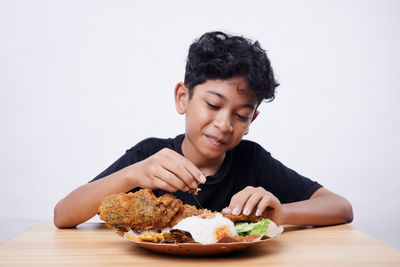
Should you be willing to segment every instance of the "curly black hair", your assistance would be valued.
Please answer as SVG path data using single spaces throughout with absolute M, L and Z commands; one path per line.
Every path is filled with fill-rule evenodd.
M 261 47 L 258 41 L 253 42 L 250 40 L 241 36 L 234 36 L 218 31 L 206 33 L 192 43 L 189 49 L 189 53 L 187 59 L 184 83 L 188 87 L 190 99 L 192 97 L 194 87 L 210 79 L 220 79 L 225 80 L 237 76 L 242 76 L 249 83 L 249 88 L 255 92 L 259 105 L 263 100 L 272 101 L 275 97 L 275 88 L 279 85 L 275 80 L 272 67 L 265 51 Z

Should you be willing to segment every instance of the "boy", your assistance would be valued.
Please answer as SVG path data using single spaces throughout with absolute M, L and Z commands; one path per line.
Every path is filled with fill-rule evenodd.
M 56 205 L 54 215 L 54 223 L 58 228 L 73 227 L 93 217 L 97 212 L 100 199 L 111 194 L 132 191 L 136 191 L 141 188 L 153 189 L 157 197 L 169 191 L 185 203 L 196 205 L 196 201 L 190 193 L 199 186 L 201 190 L 197 197 L 202 206 L 211 210 L 237 215 L 254 213 L 260 216 L 265 210 L 268 217 L 278 224 L 325 225 L 351 222 L 353 218 L 352 207 L 346 199 L 327 190 L 317 183 L 296 173 L 275 159 L 259 145 L 253 142 L 242 140 L 243 136 L 248 133 L 250 123 L 257 118 L 258 113 L 257 107 L 264 100 L 273 100 L 276 86 L 272 68 L 265 52 L 258 44 L 239 36 L 231 36 L 221 32 L 208 32 L 190 46 L 184 83 L 178 83 L 175 88 L 175 101 L 177 112 L 186 116 L 185 134 L 171 139 L 149 138 L 139 143 L 89 183 L 76 189 Z

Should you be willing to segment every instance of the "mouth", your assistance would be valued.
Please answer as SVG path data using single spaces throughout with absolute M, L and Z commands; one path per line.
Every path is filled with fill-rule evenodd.
M 207 138 L 210 143 L 218 147 L 222 146 L 226 143 L 222 141 L 222 140 L 212 136 L 206 135 Z

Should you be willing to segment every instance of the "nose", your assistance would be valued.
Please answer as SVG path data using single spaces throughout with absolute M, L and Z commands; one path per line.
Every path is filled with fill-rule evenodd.
M 216 118 L 214 120 L 214 126 L 218 128 L 223 132 L 232 132 L 233 130 L 232 123 L 230 115 L 224 112 L 220 112 Z

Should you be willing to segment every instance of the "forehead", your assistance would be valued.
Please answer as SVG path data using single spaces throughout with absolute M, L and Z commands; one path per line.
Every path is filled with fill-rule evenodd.
M 248 82 L 242 77 L 235 77 L 224 80 L 220 79 L 212 80 L 208 80 L 205 82 L 194 87 L 194 95 L 202 96 L 203 95 L 215 95 L 220 98 L 224 100 L 237 101 L 255 104 L 257 103 L 257 98 L 253 90 L 249 89 Z

